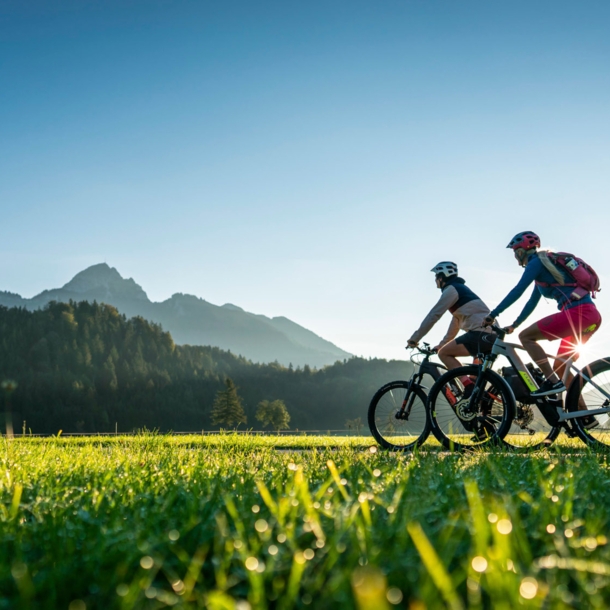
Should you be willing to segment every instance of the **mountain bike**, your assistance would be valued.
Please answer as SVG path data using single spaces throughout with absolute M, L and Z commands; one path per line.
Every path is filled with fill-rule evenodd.
M 516 350 L 524 349 L 521 345 L 505 342 L 506 330 L 493 325 L 493 330 L 497 335 L 490 353 L 482 357 L 482 363 L 477 367 L 463 367 L 452 370 L 454 383 L 460 383 L 456 379 L 469 375 L 474 382 L 467 408 L 473 409 L 472 403 L 489 393 L 489 383 L 494 382 L 498 387 L 508 385 L 510 392 L 501 399 L 505 401 L 503 417 L 490 432 L 491 439 L 502 439 L 503 444 L 510 447 L 532 450 L 551 444 L 563 430 L 570 436 L 577 436 L 590 445 L 610 445 L 610 359 L 601 359 L 581 369 L 574 365 L 573 358 L 565 359 L 546 354 L 551 358 L 565 363 L 564 384 L 571 371 L 575 375 L 568 389 L 564 407 L 561 397 L 532 397 L 531 392 L 535 391 L 544 380 L 542 373 L 532 364 L 524 365 Z M 455 444 L 452 432 L 439 438 L 439 428 L 435 424 L 435 414 L 443 400 L 443 385 L 452 381 L 446 373 L 430 391 L 428 403 L 431 414 L 432 431 L 446 447 Z M 508 359 L 510 366 L 502 368 L 502 377 L 491 368 L 501 354 Z
M 430 362 L 430 358 L 436 353 L 428 344 L 422 342 L 422 347 L 415 348 L 410 358 L 411 362 L 417 366 L 409 380 L 393 381 L 381 387 L 372 398 L 368 411 L 368 423 L 371 433 L 377 442 L 384 448 L 397 451 L 407 451 L 419 446 L 425 442 L 430 432 L 430 422 L 426 407 L 426 386 L 422 385 L 424 375 L 429 375 L 435 380 L 439 379 L 446 367 L 438 363 Z

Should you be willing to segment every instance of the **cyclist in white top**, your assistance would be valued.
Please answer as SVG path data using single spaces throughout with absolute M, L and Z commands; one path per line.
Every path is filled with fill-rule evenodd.
M 465 281 L 458 276 L 458 269 L 455 263 L 444 260 L 431 269 L 435 276 L 436 285 L 442 292 L 439 300 L 407 342 L 409 347 L 415 347 L 423 337 L 427 334 L 447 310 L 451 312 L 452 318 L 446 335 L 435 348 L 442 362 L 450 369 L 462 366 L 457 357 L 474 356 L 480 353 L 489 353 L 496 335 L 483 329 L 483 323 L 490 311 L 483 301 L 469 288 L 465 285 Z M 467 331 L 462 335 L 457 337 L 460 330 Z

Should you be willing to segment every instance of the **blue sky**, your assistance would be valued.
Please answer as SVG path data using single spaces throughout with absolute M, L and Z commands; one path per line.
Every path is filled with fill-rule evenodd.
M 289 317 L 352 352 L 366 356 L 403 357 L 405 341 L 438 296 L 429 270 L 438 260 L 456 260 L 472 288 L 493 307 L 516 282 L 520 273 L 505 245 L 514 233 L 528 228 L 538 232 L 547 246 L 575 252 L 593 264 L 610 287 L 610 261 L 607 245 L 610 222 L 610 39 L 608 2 L 310 2 L 99 1 L 9 2 L 0 4 L 0 228 L 0 288 L 27 296 L 61 285 L 86 266 L 104 261 L 140 283 L 154 301 L 178 292 L 192 293 L 218 304 L 232 302 L 254 312 Z M 429 339 L 441 337 L 449 320 L 442 320 Z M 603 315 L 610 312 L 604 290 L 598 300 Z

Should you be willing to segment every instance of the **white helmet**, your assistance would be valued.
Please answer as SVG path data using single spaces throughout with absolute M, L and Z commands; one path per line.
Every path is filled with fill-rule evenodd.
M 458 276 L 458 271 L 457 264 L 453 262 L 445 261 L 440 262 L 431 269 L 431 272 L 437 274 L 442 274 L 446 277 Z

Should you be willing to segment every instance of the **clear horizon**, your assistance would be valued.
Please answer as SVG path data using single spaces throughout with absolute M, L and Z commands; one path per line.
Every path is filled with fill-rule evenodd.
M 103 261 L 141 285 L 154 302 L 178 292 L 191 293 L 215 304 L 232 303 L 254 313 L 287 317 L 351 353 L 368 357 L 405 358 L 404 343 L 439 296 L 429 269 L 440 260 L 456 260 L 468 285 L 493 307 L 518 280 L 520 272 L 505 244 L 517 232 L 528 228 L 541 234 L 543 246 L 573 252 L 594 266 L 603 280 L 597 303 L 604 317 L 609 313 L 610 260 L 606 245 L 610 197 L 609 107 L 610 97 L 610 41 L 607 35 L 608 3 L 516 2 L 503 6 L 472 2 L 311 3 L 295 6 L 277 2 L 208 4 L 191 2 L 108 2 L 5 2 L 0 9 L 0 75 L 5 86 L 0 101 L 0 201 L 4 221 L 0 227 L 0 289 L 31 297 L 45 289 L 60 287 L 86 267 Z M 610 332 L 605 323 L 590 348 L 602 351 Z M 448 313 L 428 337 L 432 344 L 443 335 L 449 322 Z M 531 316 L 526 325 L 555 310 L 546 303 Z M 524 301 L 500 318 L 510 324 Z

